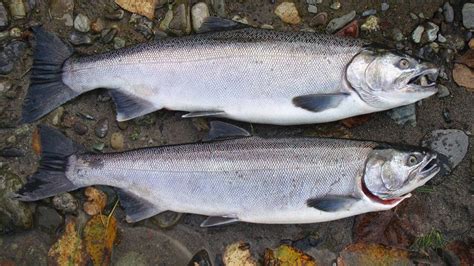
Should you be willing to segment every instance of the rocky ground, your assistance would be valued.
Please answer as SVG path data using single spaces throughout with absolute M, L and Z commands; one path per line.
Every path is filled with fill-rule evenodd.
M 276 30 L 324 32 L 368 39 L 429 59 L 441 65 L 440 89 L 437 95 L 416 104 L 390 111 L 329 124 L 285 127 L 236 123 L 253 130 L 254 134 L 262 136 L 323 136 L 378 140 L 418 145 L 424 136 L 433 130 L 449 128 L 463 130 L 471 141 L 474 122 L 474 41 L 471 34 L 474 29 L 474 4 L 463 1 L 335 1 L 329 0 L 283 1 L 234 1 L 212 0 L 199 4 L 195 1 L 141 1 L 142 5 L 132 5 L 140 1 L 26 0 L 7 0 L 0 3 L 0 265 L 16 265 L 45 264 L 54 260 L 53 244 L 68 232 L 71 219 L 79 232 L 91 220 L 90 209 L 82 207 L 88 196 L 81 190 L 29 204 L 21 203 L 9 198 L 9 193 L 16 191 L 37 166 L 38 157 L 31 148 L 31 136 L 37 124 L 18 124 L 23 99 L 27 90 L 32 59 L 31 26 L 42 24 L 48 30 L 71 42 L 79 53 L 92 54 L 169 36 L 190 34 L 199 27 L 201 19 L 210 14 L 228 18 L 257 27 L 272 28 Z M 306 225 L 257 225 L 244 223 L 207 229 L 199 228 L 203 216 L 167 213 L 136 224 L 127 224 L 119 207 L 112 213 L 117 220 L 117 236 L 112 247 L 111 263 L 119 265 L 184 265 L 198 250 L 205 249 L 217 265 L 225 261 L 230 265 L 226 246 L 241 241 L 249 245 L 238 244 L 239 253 L 250 251 L 253 257 L 249 263 L 270 261 L 267 248 L 276 248 L 281 244 L 287 244 L 305 252 L 320 264 L 362 264 L 368 260 L 390 259 L 388 264 L 407 263 L 473 265 L 473 193 L 474 159 L 471 144 L 466 156 L 451 174 L 437 178 L 414 193 L 413 197 L 391 211 L 363 215 L 332 222 Z M 116 123 L 113 103 L 105 91 L 98 90 L 81 96 L 59 108 L 38 122 L 59 128 L 76 141 L 96 152 L 107 152 L 149 146 L 198 141 L 208 130 L 207 119 L 182 120 L 177 112 L 161 111 L 124 123 Z M 117 197 L 111 188 L 99 187 L 105 194 L 103 212 L 111 213 Z

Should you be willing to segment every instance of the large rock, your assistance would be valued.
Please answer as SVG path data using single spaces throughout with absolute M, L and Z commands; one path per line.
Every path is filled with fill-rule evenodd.
M 277 6 L 274 12 L 283 22 L 290 24 L 297 24 L 301 23 L 301 18 L 295 5 L 293 2 L 283 2 Z
M 8 26 L 9 24 L 8 13 L 3 3 L 1 1 L 0 3 L 0 30 L 5 30 Z
M 0 169 L 0 234 L 11 232 L 13 231 L 31 228 L 33 224 L 33 215 L 32 208 L 26 203 L 21 202 L 12 198 L 12 194 L 18 190 L 22 185 L 20 177 L 10 172 L 6 168 Z
M 176 3 L 174 6 L 173 13 L 173 17 L 170 22 L 168 27 L 170 31 L 178 35 L 182 35 L 189 34 L 191 31 L 191 24 L 190 7 L 188 2 L 179 0 L 180 1 L 176 1 Z
M 0 240 L 0 265 L 31 265 L 44 266 L 48 265 L 47 256 L 51 240 L 48 235 L 39 231 L 33 231 L 35 230 L 22 233 L 3 236 Z M 10 262 L 10 264 L 2 264 L 6 261 Z

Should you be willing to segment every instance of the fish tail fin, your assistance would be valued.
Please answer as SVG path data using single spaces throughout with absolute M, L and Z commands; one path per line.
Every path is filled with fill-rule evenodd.
M 45 126 L 40 126 L 33 137 L 33 144 L 38 143 L 41 155 L 39 166 L 37 172 L 27 178 L 27 183 L 15 193 L 14 197 L 22 201 L 34 201 L 52 196 L 56 194 L 73 190 L 79 188 L 68 179 L 66 175 L 69 165 L 69 157 L 79 151 L 78 145 L 58 131 L 52 128 Z
M 30 123 L 42 117 L 64 103 L 79 95 L 79 94 L 63 83 L 62 78 L 62 70 L 64 62 L 73 54 L 73 50 L 71 46 L 63 42 L 55 35 L 46 31 L 41 27 L 32 27 L 36 41 L 36 45 L 34 50 L 33 63 L 29 88 L 23 104 L 22 119 L 22 123 Z

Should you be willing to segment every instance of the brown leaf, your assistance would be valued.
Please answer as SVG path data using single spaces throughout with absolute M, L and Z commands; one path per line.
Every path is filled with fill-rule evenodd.
M 41 142 L 40 138 L 39 129 L 37 129 L 33 132 L 32 141 L 32 148 L 35 153 L 35 154 L 40 155 L 41 151 Z
M 354 265 L 412 265 L 410 258 L 410 253 L 405 250 L 395 248 L 387 247 L 377 244 L 372 244 L 356 243 L 348 246 L 341 251 L 340 255 L 337 260 L 337 266 Z
M 420 217 L 412 210 L 407 210 L 407 203 L 403 202 L 393 210 L 391 210 L 380 212 L 367 213 L 356 217 L 353 231 L 354 242 L 375 243 L 398 247 L 408 248 L 412 245 L 416 238 L 421 234 L 421 230 L 418 225 L 420 222 Z M 412 213 L 409 215 L 397 215 L 397 213 Z M 422 208 L 422 206 L 414 206 L 417 204 L 412 201 L 412 206 Z
M 462 266 L 474 265 L 474 249 L 472 245 L 470 246 L 464 242 L 457 240 L 448 244 L 445 248 L 448 251 L 456 256 L 456 258 L 460 261 L 456 261 L 456 265 L 458 263 Z
M 157 0 L 115 0 L 115 4 L 116 3 L 121 7 L 126 10 L 130 12 L 139 14 L 145 16 L 151 20 L 153 20 L 154 16 L 155 8 L 157 4 Z
M 86 265 L 86 256 L 81 238 L 80 238 L 76 228 L 76 223 L 74 219 L 69 219 L 66 224 L 65 231 L 57 241 L 50 249 L 48 253 L 49 265 Z
M 114 241 L 115 242 L 117 234 L 117 226 L 115 217 L 113 216 L 108 217 L 104 215 L 95 215 L 86 223 L 83 234 L 87 252 L 92 259 L 94 265 L 109 265 L 111 257 Z
M 293 247 L 288 245 L 282 245 L 273 250 L 269 249 L 265 249 L 264 260 L 264 266 L 289 266 L 293 265 L 310 266 L 316 266 L 316 263 L 312 257 Z
M 224 253 L 223 258 L 224 265 L 229 266 L 257 266 L 256 260 L 252 256 L 250 252 L 250 247 L 248 243 L 241 242 L 237 242 L 227 246 Z
M 464 64 L 470 68 L 474 68 L 474 50 L 468 50 L 466 53 L 457 60 L 456 59 L 456 63 Z
M 87 198 L 87 202 L 84 203 L 83 206 L 84 211 L 89 215 L 93 216 L 103 212 L 104 209 L 106 205 L 107 199 L 107 197 L 105 193 L 100 190 L 93 187 L 89 187 L 85 189 L 85 194 Z
M 456 83 L 460 86 L 462 86 L 470 89 L 474 89 L 474 71 L 465 65 L 461 64 L 456 64 L 454 65 L 453 74 L 453 78 Z
M 341 120 L 341 122 L 344 126 L 348 128 L 352 128 L 360 126 L 366 123 L 371 119 L 372 115 L 370 114 L 365 114 L 367 115 L 363 115 L 352 117 L 351 117 Z
M 334 34 L 337 36 L 348 37 L 357 38 L 359 35 L 359 29 L 358 22 L 357 20 L 353 20 L 352 22 L 348 24 L 336 33 Z

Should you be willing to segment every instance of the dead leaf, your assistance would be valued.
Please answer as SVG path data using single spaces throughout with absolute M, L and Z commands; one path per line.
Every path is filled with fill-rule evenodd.
M 352 117 L 351 117 L 341 120 L 341 122 L 344 126 L 348 128 L 352 128 L 360 126 L 366 123 L 371 119 L 372 115 L 370 114 L 365 114 L 367 115 L 363 115 Z
M 293 265 L 306 266 L 316 266 L 316 263 L 312 257 L 288 245 L 280 245 L 276 250 L 267 249 L 265 250 L 264 259 L 264 265 L 269 266 L 289 266 Z
M 248 243 L 241 242 L 237 242 L 226 247 L 223 258 L 224 265 L 229 266 L 253 266 L 258 265 L 256 261 L 252 256 L 250 252 L 250 247 Z
M 115 4 L 116 3 L 121 7 L 126 10 L 133 13 L 139 14 L 145 16 L 151 20 L 153 20 L 156 6 L 158 1 L 156 0 L 115 0 Z
M 357 38 L 359 35 L 359 30 L 358 21 L 356 20 L 354 20 L 348 24 L 341 29 L 336 33 L 334 34 L 337 36 L 348 37 Z
M 65 231 L 61 236 L 56 243 L 53 244 L 48 252 L 49 262 L 50 265 L 86 265 L 86 256 L 83 244 L 81 238 L 80 238 L 76 228 L 76 223 L 74 219 L 69 219 L 66 223 Z
M 105 193 L 100 190 L 93 187 L 88 187 L 84 192 L 87 198 L 87 202 L 84 203 L 83 206 L 84 211 L 89 215 L 93 216 L 103 212 L 104 209 L 106 205 L 107 199 L 107 197 Z
M 472 50 L 469 50 L 457 60 L 456 59 L 456 63 L 464 64 L 470 68 L 474 68 L 474 50 L 470 49 Z
M 109 265 L 111 257 L 114 241 L 115 243 L 117 232 L 117 225 L 116 220 L 114 216 L 109 216 L 109 217 L 100 214 L 94 216 L 86 223 L 83 234 L 87 252 L 92 259 L 94 265 Z
M 451 257 L 455 257 L 457 261 L 453 261 L 451 265 L 459 265 L 463 266 L 474 265 L 474 256 L 472 242 L 470 245 L 465 243 L 465 242 L 458 240 L 457 240 L 448 244 L 445 248 L 446 251 L 449 252 Z
M 474 89 L 474 71 L 465 65 L 456 63 L 454 66 L 453 73 L 453 78 L 456 83 L 460 86 L 462 86 L 470 89 Z
M 413 265 L 410 258 L 410 254 L 408 251 L 400 249 L 388 247 L 378 244 L 374 244 L 356 243 L 348 246 L 341 251 L 340 255 L 337 260 L 337 266 L 354 265 L 368 265 L 379 266 L 394 265 Z
M 32 137 L 32 148 L 35 153 L 35 154 L 40 155 L 41 151 L 41 141 L 38 127 L 36 130 L 34 130 Z

